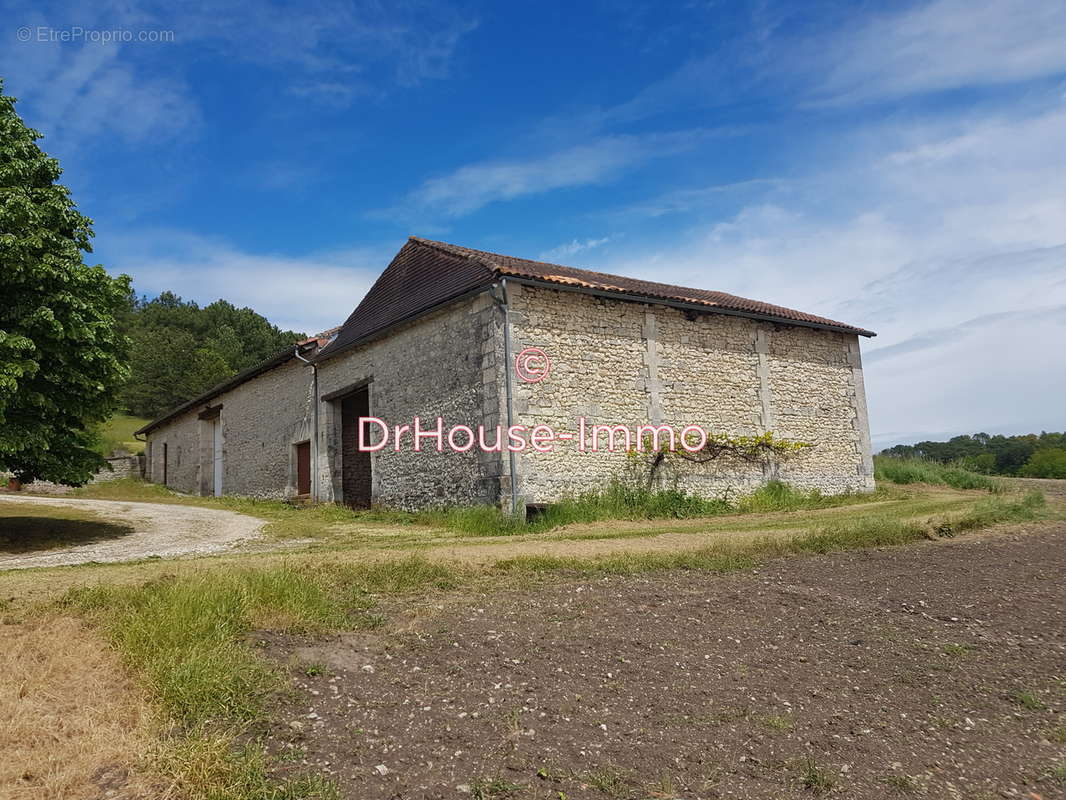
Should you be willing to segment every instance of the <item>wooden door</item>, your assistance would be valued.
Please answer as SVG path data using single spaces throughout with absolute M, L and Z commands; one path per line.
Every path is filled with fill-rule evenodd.
M 310 495 L 311 487 L 310 448 L 310 442 L 303 442 L 296 445 L 296 486 L 298 495 Z
M 358 451 L 358 418 L 369 416 L 369 388 L 362 388 L 341 400 L 342 422 L 342 487 L 344 504 L 354 508 L 369 508 L 372 500 L 372 468 L 371 453 Z

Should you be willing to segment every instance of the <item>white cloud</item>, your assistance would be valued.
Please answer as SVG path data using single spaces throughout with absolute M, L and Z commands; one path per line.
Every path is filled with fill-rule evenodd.
M 24 103 L 19 112 L 33 111 L 29 121 L 63 149 L 69 149 L 103 134 L 116 135 L 129 142 L 158 141 L 179 136 L 196 127 L 200 120 L 199 109 L 181 78 L 152 76 L 122 57 L 122 46 L 114 43 L 27 42 L 0 50 L 0 73 L 11 76 L 5 86 L 5 92 L 17 96 Z
M 203 304 L 222 298 L 238 306 L 249 306 L 281 328 L 313 333 L 341 324 L 351 313 L 397 249 L 399 245 L 315 253 L 298 256 L 247 252 L 224 241 L 173 230 L 144 230 L 134 234 L 99 235 L 98 249 L 110 272 L 132 274 L 136 293 L 153 296 L 166 289 Z
M 602 238 L 581 240 L 575 239 L 542 252 L 538 257 L 542 261 L 552 262 L 561 261 L 588 250 L 599 248 L 616 237 L 612 236 L 607 236 Z
M 680 131 L 639 136 L 624 135 L 608 136 L 539 156 L 511 160 L 493 159 L 465 165 L 445 175 L 427 180 L 409 194 L 400 208 L 376 212 L 374 216 L 403 217 L 424 215 L 458 218 L 492 203 L 550 191 L 605 183 L 637 165 L 654 158 L 673 155 L 690 147 L 710 134 L 706 131 Z
M 460 40 L 478 24 L 447 6 L 412 0 L 390 3 L 325 0 L 297 5 L 230 0 L 209 4 L 161 4 L 149 2 L 102 2 L 88 5 L 67 0 L 32 2 L 13 0 L 0 21 L 0 74 L 8 76 L 7 90 L 24 100 L 23 113 L 66 149 L 106 134 L 134 143 L 176 139 L 196 129 L 201 121 L 199 102 L 185 80 L 183 68 L 206 53 L 276 69 L 281 88 L 292 96 L 336 108 L 347 107 L 358 97 L 386 95 L 392 89 L 449 77 Z M 76 28 L 86 31 L 169 32 L 173 37 L 163 41 L 53 41 L 47 31 L 68 35 Z M 31 31 L 31 41 L 21 41 L 16 32 L 25 27 Z
M 228 58 L 273 66 L 284 65 L 296 74 L 295 92 L 309 96 L 318 96 L 332 104 L 345 104 L 358 95 L 383 91 L 394 86 L 410 87 L 428 80 L 449 78 L 460 40 L 478 27 L 478 21 L 447 4 L 416 0 L 400 0 L 385 4 L 369 0 L 342 2 L 335 0 L 315 0 L 295 6 L 282 3 L 250 3 L 245 0 L 225 0 L 205 6 L 176 6 L 173 19 L 186 38 L 218 49 Z
M 1059 0 L 938 0 L 864 21 L 829 38 L 806 42 L 798 55 L 817 73 L 815 95 L 839 102 L 898 96 L 964 87 L 1000 85 L 1066 73 L 1066 5 Z
M 1066 109 L 1056 100 L 1039 113 L 983 117 L 971 114 L 932 126 L 888 124 L 838 140 L 843 157 L 824 163 L 816 174 L 790 181 L 788 193 L 745 206 L 728 220 L 697 224 L 666 246 L 634 252 L 606 266 L 612 271 L 731 292 L 828 316 L 875 330 L 880 336 L 864 343 L 873 434 L 965 432 L 1013 423 L 1019 429 L 1062 427 L 1061 402 L 1066 363 L 1061 344 L 1066 338 L 1066 199 L 1060 190 L 1066 183 Z
M 762 192 L 783 187 L 788 183 L 782 179 L 768 178 L 753 178 L 753 179 L 705 187 L 669 190 L 658 196 L 612 212 L 611 216 L 642 216 L 654 218 L 697 211 L 712 203 L 721 202 L 725 195 L 738 195 L 745 192 Z

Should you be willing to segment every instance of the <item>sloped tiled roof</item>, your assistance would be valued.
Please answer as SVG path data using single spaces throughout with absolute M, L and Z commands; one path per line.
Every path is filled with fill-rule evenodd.
M 411 236 L 342 327 L 335 341 L 322 352 L 320 357 L 325 358 L 373 335 L 453 299 L 488 286 L 506 276 L 573 288 L 694 306 L 704 306 L 710 310 L 871 336 L 873 332 L 844 323 L 781 306 L 753 300 L 721 292 L 677 286 L 498 254 Z

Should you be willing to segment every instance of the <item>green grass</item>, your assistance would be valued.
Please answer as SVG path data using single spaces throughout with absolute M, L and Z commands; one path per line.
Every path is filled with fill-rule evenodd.
M 134 438 L 132 433 L 147 424 L 150 420 L 123 414 L 116 414 L 100 426 L 98 430 L 100 443 L 99 452 L 106 457 L 115 452 L 124 451 L 131 454 L 137 454 L 143 452 L 145 443 Z
M 1002 492 L 1006 490 L 1002 481 L 955 466 L 945 465 L 934 461 L 915 458 L 901 458 L 889 456 L 874 456 L 875 480 L 903 484 L 923 483 L 948 486 L 958 489 L 976 489 L 994 492 Z
M 984 499 L 968 510 L 927 519 L 913 519 L 902 515 L 885 513 L 845 518 L 790 537 L 768 535 L 731 541 L 727 538 L 705 547 L 687 551 L 645 552 L 628 552 L 593 558 L 562 556 L 521 556 L 496 562 L 497 569 L 515 572 L 538 572 L 567 571 L 588 574 L 633 574 L 659 569 L 682 569 L 727 572 L 754 568 L 762 558 L 800 554 L 823 554 L 848 550 L 901 545 L 916 541 L 954 535 L 958 531 L 969 531 L 1004 522 L 1033 520 L 1042 517 L 1045 497 L 1039 492 L 1031 492 L 1018 499 L 998 496 Z
M 827 497 L 817 490 L 802 490 L 779 481 L 771 481 L 751 493 L 734 498 L 706 498 L 676 489 L 653 489 L 636 488 L 620 482 L 612 483 L 605 489 L 564 498 L 550 505 L 527 521 L 515 517 L 491 506 L 464 507 L 425 511 L 413 515 L 413 521 L 476 536 L 511 535 L 543 532 L 568 525 L 617 520 L 689 519 L 724 515 L 822 509 L 879 500 L 884 496 L 871 493 L 849 493 Z
M 306 634 L 371 627 L 381 623 L 373 608 L 379 596 L 507 582 L 508 578 L 540 573 L 627 574 L 667 569 L 703 570 L 722 573 L 752 569 L 769 557 L 896 545 L 1013 520 L 1033 519 L 1043 513 L 1043 495 L 1033 493 L 1023 496 L 989 496 L 956 511 L 915 519 L 906 503 L 860 516 L 843 516 L 826 525 L 824 517 L 803 533 L 725 538 L 697 550 L 617 554 L 599 558 L 529 556 L 499 561 L 488 567 L 462 567 L 415 557 L 355 564 L 331 561 L 328 553 L 295 557 L 277 566 L 208 566 L 176 577 L 172 575 L 138 585 L 106 584 L 72 589 L 58 602 L 92 620 L 141 676 L 176 731 L 164 747 L 163 762 L 190 798 L 330 798 L 331 785 L 307 777 L 284 784 L 271 783 L 263 749 L 247 742 L 248 726 L 261 717 L 266 699 L 283 685 L 283 677 L 257 654 L 251 640 L 255 631 L 264 629 Z M 774 488 L 754 505 L 759 508 L 823 502 L 813 495 L 796 495 Z M 326 507 L 311 512 L 344 517 L 355 512 Z M 139 491 L 158 494 L 160 488 L 141 484 Z M 223 503 L 257 503 L 224 498 Z
M 835 782 L 833 775 L 829 770 L 819 766 L 812 757 L 807 757 L 801 767 L 800 781 L 802 786 L 816 795 L 824 795 L 831 791 Z
M 167 745 L 161 768 L 183 782 L 183 788 L 191 798 L 332 797 L 330 785 L 314 779 L 299 779 L 277 787 L 268 780 L 262 749 L 250 744 L 237 746 L 249 723 L 258 718 L 268 694 L 282 686 L 282 676 L 248 646 L 249 633 L 262 628 L 305 634 L 375 625 L 377 619 L 365 613 L 373 604 L 372 595 L 453 586 L 454 572 L 417 558 L 359 566 L 249 568 L 227 572 L 211 571 L 185 577 L 156 580 L 140 586 L 103 585 L 70 590 L 59 602 L 65 608 L 79 611 L 102 628 L 130 665 L 137 670 L 178 732 Z
M 720 498 L 709 499 L 677 490 L 646 490 L 615 483 L 605 489 L 562 499 L 527 521 L 488 505 L 457 507 L 408 512 L 379 509 L 359 511 L 334 504 L 300 506 L 280 501 L 227 496 L 219 498 L 181 494 L 156 484 L 130 478 L 89 485 L 71 492 L 74 497 L 180 504 L 226 509 L 268 520 L 267 532 L 281 538 L 314 538 L 333 525 L 375 523 L 398 525 L 414 525 L 443 529 L 470 536 L 520 535 L 544 532 L 572 524 L 617 520 L 686 519 L 734 514 L 813 510 L 883 500 L 886 493 L 858 493 L 827 496 L 816 490 L 801 490 L 773 480 L 750 494 L 731 500 Z
M 1024 709 L 1032 711 L 1043 710 L 1046 706 L 1033 692 L 1026 690 L 1019 689 L 1012 692 L 1011 697 L 1012 701 Z
M 1066 786 L 1066 759 L 1064 759 L 1056 762 L 1047 769 L 1047 774 L 1052 780 L 1061 785 Z

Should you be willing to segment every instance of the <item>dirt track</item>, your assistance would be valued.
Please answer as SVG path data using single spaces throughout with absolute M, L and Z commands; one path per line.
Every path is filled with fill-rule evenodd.
M 760 571 L 724 576 L 679 571 L 635 577 L 554 581 L 526 590 L 457 598 L 425 616 L 400 608 L 384 634 L 350 634 L 319 643 L 267 636 L 265 652 L 290 666 L 299 691 L 278 699 L 276 724 L 265 732 L 289 771 L 315 770 L 337 778 L 345 798 L 710 798 L 906 797 L 953 798 L 1050 798 L 1063 796 L 1063 773 L 1051 774 L 1066 756 L 1066 525 L 1053 523 L 901 548 L 776 560 Z
M 258 536 L 264 524 L 262 520 L 228 511 L 180 505 L 51 497 L 0 495 L 0 517 L 7 506 L 22 504 L 34 504 L 92 511 L 108 519 L 122 522 L 134 529 L 129 535 L 33 554 L 6 555 L 0 550 L 0 570 L 34 567 L 69 565 L 92 562 L 115 562 L 135 560 L 155 556 L 161 557 L 211 553 L 227 550 L 238 542 Z

